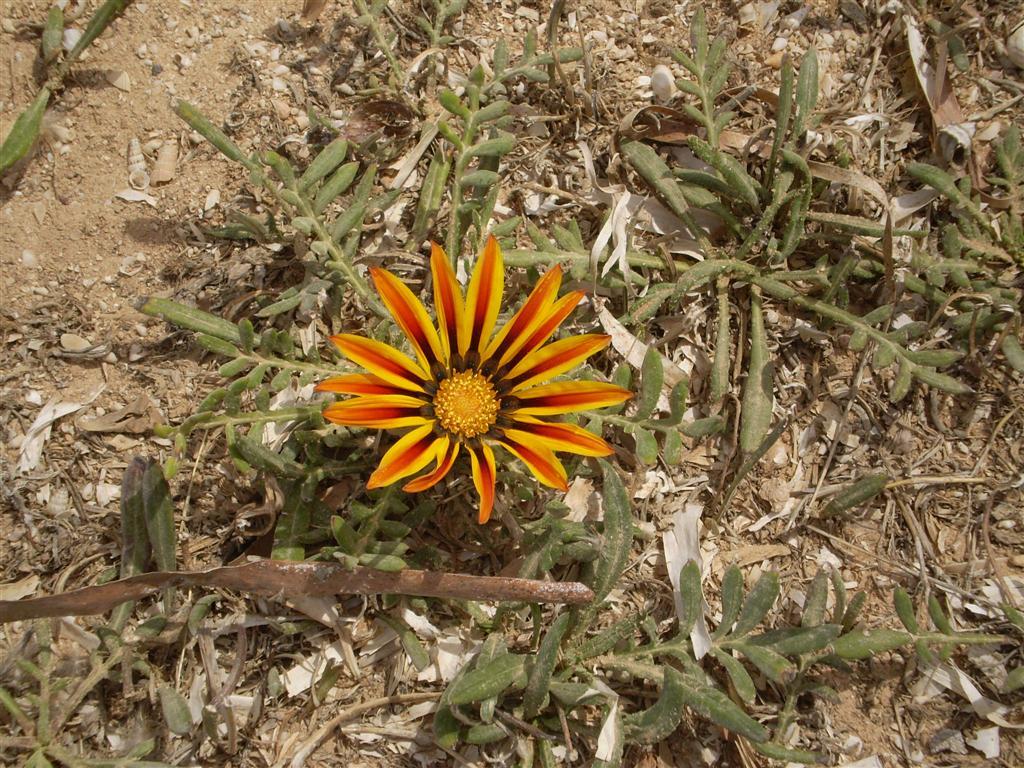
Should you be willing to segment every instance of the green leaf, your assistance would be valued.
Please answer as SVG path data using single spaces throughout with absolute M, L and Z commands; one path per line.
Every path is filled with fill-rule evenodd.
M 467 744 L 480 745 L 492 743 L 505 739 L 508 735 L 507 731 L 500 725 L 496 723 L 480 724 L 471 726 L 468 730 L 465 739 Z
M 595 595 L 594 603 L 599 604 L 605 599 L 617 582 L 628 560 L 632 542 L 633 519 L 628 494 L 617 472 L 611 464 L 601 461 L 603 484 L 603 498 L 604 520 L 602 553 L 596 564 L 594 575 L 590 585 Z
M 897 587 L 894 593 L 894 603 L 897 615 L 907 631 L 915 635 L 920 634 L 920 627 L 917 621 L 913 604 L 907 592 L 902 587 Z
M 303 500 L 296 481 L 282 483 L 284 502 L 278 517 L 274 533 L 274 545 L 270 556 L 276 560 L 303 560 L 305 556 L 305 548 L 301 538 L 308 532 L 311 518 L 311 505 Z
M 778 573 L 771 571 L 762 575 L 748 594 L 731 635 L 738 637 L 744 636 L 753 630 L 769 612 L 777 597 L 780 590 Z
M 756 751 L 774 760 L 785 763 L 818 764 L 827 763 L 827 756 L 807 750 L 797 749 L 782 746 L 773 742 L 760 743 L 752 744 Z
M 0 146 L 0 174 L 6 173 L 14 164 L 28 154 L 39 135 L 39 131 L 43 123 L 43 115 L 50 100 L 50 88 L 40 88 L 35 99 L 22 114 L 18 115 L 6 136 Z
M 409 626 L 403 621 L 392 616 L 380 615 L 379 618 L 397 634 L 404 650 L 417 670 L 421 671 L 429 667 L 431 662 L 429 653 Z
M 193 636 L 197 635 L 201 627 L 203 621 L 214 603 L 221 599 L 221 595 L 212 594 L 210 595 L 205 595 L 195 601 L 189 612 L 186 624 L 191 635 Z
M 914 377 L 934 388 L 956 395 L 961 395 L 973 393 L 973 389 L 967 385 L 950 376 L 938 372 L 931 368 L 925 367 L 918 367 L 913 370 Z
M 358 174 L 360 163 L 356 160 L 343 165 L 335 170 L 331 174 L 321 186 L 314 197 L 312 206 L 314 213 L 319 214 L 323 212 L 329 204 L 347 191 Z M 364 175 L 369 174 L 369 169 Z M 303 183 L 301 178 L 299 184 Z
M 611 625 L 579 646 L 574 655 L 577 660 L 586 660 L 603 654 L 613 649 L 618 643 L 634 634 L 641 618 L 638 614 L 633 614 Z
M 190 103 L 183 101 L 178 101 L 173 108 L 176 114 L 214 146 L 219 151 L 229 159 L 242 165 L 251 171 L 262 172 L 259 164 L 245 156 L 224 132 L 217 128 Z
M 622 143 L 620 150 L 624 158 L 637 172 L 671 210 L 678 216 L 687 216 L 689 207 L 679 186 L 669 168 L 651 147 L 641 142 L 631 141 Z
M 677 430 L 669 430 L 664 433 L 662 450 L 665 463 L 669 465 L 675 465 L 681 463 L 683 447 L 681 433 Z
M 1024 350 L 1018 338 L 1014 334 L 1009 334 L 1002 339 L 1001 350 L 1008 364 L 1015 370 L 1024 374 Z
M 842 629 L 838 624 L 822 624 L 817 626 L 802 628 L 784 628 L 770 631 L 748 638 L 748 642 L 755 645 L 766 647 L 784 656 L 797 656 L 823 650 L 841 633 Z
M 721 691 L 709 686 L 690 687 L 684 684 L 683 697 L 686 704 L 700 715 L 725 728 L 741 735 L 759 744 L 768 740 L 768 731 Z
M 173 325 L 219 338 L 237 345 L 242 343 L 238 328 L 235 324 L 206 312 L 168 299 L 156 297 L 147 297 L 136 307 L 139 311 L 150 316 L 158 317 Z
M 648 465 L 652 465 L 657 462 L 658 452 L 658 446 L 656 438 L 653 433 L 648 430 L 641 428 L 635 428 L 633 433 L 636 444 L 636 458 L 641 464 Z
M 805 129 L 809 124 L 809 118 L 817 102 L 818 88 L 818 61 L 815 48 L 811 48 L 805 53 L 800 66 L 796 89 L 796 110 L 794 120 L 794 135 L 800 140 Z
M 721 622 L 712 635 L 717 638 L 726 635 L 731 629 L 737 618 L 742 604 L 743 588 L 743 577 L 740 568 L 732 564 L 726 571 L 724 575 L 721 589 L 722 609 L 722 617 Z
M 1002 688 L 1002 692 L 1007 693 L 1011 693 L 1023 687 L 1024 687 L 1024 666 L 1020 666 L 1010 671 L 1005 680 Z
M 836 639 L 832 646 L 836 654 L 843 659 L 854 660 L 866 659 L 874 655 L 896 649 L 908 644 L 913 640 L 912 636 L 906 632 L 882 628 L 873 630 L 860 630 L 846 634 Z
M 674 294 L 675 288 L 673 283 L 659 283 L 650 286 L 644 296 L 638 298 L 634 302 L 627 319 L 628 324 L 642 325 L 655 316 L 663 304 Z
M 697 439 L 724 432 L 725 426 L 725 419 L 720 415 L 716 415 L 699 419 L 682 426 L 681 431 L 688 437 Z
M 761 446 L 771 426 L 774 397 L 774 389 L 772 367 L 767 347 L 760 291 L 754 286 L 751 291 L 750 326 L 750 351 L 747 369 L 747 376 L 743 389 L 740 434 L 740 446 L 745 454 L 751 454 Z
M 523 718 L 529 721 L 538 716 L 548 693 L 552 673 L 556 663 L 561 642 L 568 628 L 571 614 L 567 612 L 562 614 L 552 623 L 538 649 L 533 666 L 528 676 L 527 684 L 523 696 Z
M 745 704 L 753 704 L 756 699 L 756 689 L 753 681 L 749 674 L 740 661 L 735 658 L 728 652 L 714 645 L 710 650 L 711 655 L 724 667 L 737 693 Z
M 689 636 L 693 628 L 703 612 L 703 602 L 700 567 L 696 561 L 690 560 L 683 567 L 680 572 L 679 583 L 679 589 L 683 610 L 683 615 L 679 617 L 679 634 L 683 637 Z
M 842 622 L 843 631 L 848 632 L 852 630 L 856 623 L 860 613 L 866 600 L 866 592 L 859 592 L 852 598 L 843 615 Z
M 470 147 L 467 154 L 470 156 L 483 157 L 499 157 L 508 153 L 515 147 L 515 138 L 511 135 L 502 135 L 502 136 L 481 142 Z
M 188 704 L 182 695 L 175 689 L 169 686 L 159 686 L 157 691 L 164 720 L 171 732 L 180 736 L 191 733 L 193 724 Z
M 176 531 L 174 521 L 174 511 L 169 488 L 160 465 L 152 460 L 148 460 L 142 477 L 141 490 L 147 534 L 157 568 L 162 571 L 173 571 L 177 569 L 176 556 Z
M 651 415 L 655 408 L 659 399 L 664 381 L 664 371 L 661 355 L 654 346 L 649 345 L 645 354 L 641 368 L 641 383 L 639 395 L 636 402 L 636 419 L 646 419 Z
M 828 574 L 822 569 L 817 572 L 808 590 L 801 621 L 801 627 L 815 627 L 824 623 L 828 594 Z
M 460 679 L 452 683 L 449 699 L 452 705 L 460 705 L 478 702 L 498 695 L 516 683 L 525 684 L 525 657 L 511 654 L 507 654 L 499 657 L 481 667 L 468 672 Z
M 826 505 L 821 514 L 824 519 L 843 514 L 853 508 L 868 502 L 884 490 L 890 479 L 885 473 L 877 473 L 861 478 L 841 491 Z
M 889 400 L 894 404 L 900 402 L 909 392 L 913 378 L 914 367 L 908 360 L 901 360 L 897 373 L 889 392 Z
M 685 686 L 681 674 L 671 667 L 665 667 L 661 694 L 656 702 L 649 708 L 641 712 L 624 715 L 622 720 L 625 739 L 629 742 L 643 744 L 654 744 L 668 737 L 677 727 L 682 717 L 685 700 Z
M 785 683 L 790 681 L 795 673 L 795 666 L 783 656 L 767 647 L 741 641 L 731 645 L 744 654 L 767 678 L 779 683 Z
M 41 37 L 41 52 L 44 63 L 48 64 L 55 60 L 61 51 L 63 34 L 64 20 L 63 11 L 60 7 L 55 5 L 49 10 Z
M 303 193 L 309 191 L 313 186 L 333 172 L 344 160 L 348 150 L 348 141 L 340 136 L 327 145 L 312 161 L 298 180 L 298 190 Z
M 476 170 L 463 176 L 460 181 L 461 188 L 469 188 L 486 189 L 491 187 L 500 181 L 500 175 L 496 172 L 488 170 Z

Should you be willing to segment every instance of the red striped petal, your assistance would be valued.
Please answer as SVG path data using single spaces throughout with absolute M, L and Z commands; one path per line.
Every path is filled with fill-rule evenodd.
M 541 383 L 574 367 L 596 352 L 607 346 L 610 341 L 610 336 L 603 334 L 586 334 L 557 341 L 538 350 L 529 355 L 513 368 L 503 382 L 512 385 L 512 392 L 515 393 L 533 384 Z
M 540 279 L 527 299 L 519 310 L 503 327 L 488 346 L 482 359 L 486 360 L 496 356 L 500 362 L 507 350 L 522 339 L 528 338 L 544 320 L 558 292 L 562 277 L 561 265 L 555 265 Z
M 333 423 L 349 426 L 384 429 L 424 425 L 429 421 L 420 414 L 424 402 L 416 398 L 403 395 L 386 395 L 382 396 L 364 396 L 333 403 L 323 411 L 324 418 Z
M 487 242 L 474 267 L 467 292 L 465 311 L 459 329 L 459 351 L 464 357 L 470 349 L 482 354 L 485 349 L 496 322 L 500 307 L 504 279 L 502 255 L 496 238 L 489 236 Z
M 431 269 L 434 293 L 434 299 L 444 363 L 447 364 L 450 358 L 451 352 L 458 350 L 458 327 L 464 310 L 462 293 L 448 256 L 438 244 L 431 242 Z
M 615 451 L 601 438 L 574 424 L 555 422 L 546 422 L 535 419 L 514 417 L 514 429 L 507 430 L 506 433 L 524 432 L 534 436 L 554 452 L 567 452 L 587 456 L 607 456 Z
M 381 268 L 372 268 L 370 272 L 381 299 L 414 347 L 422 367 L 429 371 L 432 363 L 442 358 L 441 344 L 436 331 L 422 303 L 405 284 L 389 271 Z
M 367 484 L 368 490 L 389 485 L 424 468 L 435 457 L 445 438 L 438 438 L 433 431 L 434 423 L 430 422 L 407 433 L 386 452 L 376 470 L 371 476 Z
M 561 324 L 575 309 L 585 295 L 583 291 L 574 291 L 567 294 L 553 304 L 549 311 L 528 333 L 523 335 L 516 343 L 511 344 L 500 360 L 501 364 L 506 364 L 516 358 L 521 359 L 530 354 L 547 342 Z
M 568 489 L 567 476 L 564 467 L 551 450 L 540 440 L 534 436 L 520 430 L 506 430 L 498 442 L 524 463 L 535 477 L 543 484 L 563 491 Z
M 459 452 L 460 444 L 446 437 L 442 439 L 448 442 L 447 446 L 438 450 L 436 468 L 431 472 L 409 482 L 403 486 L 403 490 L 410 493 L 424 491 L 440 482 L 448 473 L 454 464 Z
M 607 407 L 624 402 L 633 396 L 630 391 L 609 383 L 582 381 L 555 382 L 528 389 L 515 393 L 519 403 L 514 410 L 514 415 L 552 415 Z
M 387 382 L 403 389 L 423 392 L 423 383 L 428 379 L 427 374 L 415 363 L 402 353 L 387 345 L 375 340 L 350 334 L 331 336 L 331 340 L 346 357 Z
M 409 394 L 409 390 L 397 387 L 372 374 L 355 373 L 327 379 L 317 384 L 314 390 L 320 392 L 330 392 L 342 394 L 363 395 Z
M 471 459 L 473 481 L 480 498 L 478 518 L 479 525 L 488 522 L 493 508 L 496 480 L 496 471 L 494 455 L 492 449 L 486 444 L 481 442 L 474 445 L 467 445 Z

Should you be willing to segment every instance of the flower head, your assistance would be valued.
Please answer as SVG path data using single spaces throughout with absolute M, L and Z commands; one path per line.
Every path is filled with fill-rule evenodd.
M 493 447 L 497 444 L 522 461 L 541 483 L 564 491 L 567 487 L 566 472 L 555 451 L 602 457 L 613 452 L 604 440 L 575 425 L 552 420 L 555 415 L 623 403 L 632 393 L 615 385 L 588 381 L 551 381 L 609 344 L 608 335 L 584 334 L 547 343 L 584 296 L 579 290 L 557 297 L 562 275 L 558 265 L 545 273 L 519 310 L 495 333 L 505 280 L 501 252 L 496 240 L 490 237 L 474 268 L 466 295 L 461 291 L 446 253 L 437 244 L 432 245 L 431 263 L 437 324 L 433 325 L 421 301 L 391 272 L 377 267 L 370 272 L 382 300 L 412 345 L 415 360 L 390 346 L 368 338 L 344 333 L 330 339 L 347 358 L 369 371 L 335 377 L 319 383 L 317 390 L 356 396 L 327 406 L 325 419 L 343 425 L 385 429 L 409 429 L 385 454 L 368 482 L 369 489 L 385 486 L 422 471 L 433 462 L 433 469 L 406 483 L 403 490 L 415 492 L 430 488 L 445 477 L 463 449 L 469 454 L 474 484 L 480 496 L 479 522 L 488 521 L 493 505 L 496 475 Z

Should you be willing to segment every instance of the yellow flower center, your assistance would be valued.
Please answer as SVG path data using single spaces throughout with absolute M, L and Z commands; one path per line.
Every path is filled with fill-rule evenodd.
M 496 391 L 488 379 L 475 371 L 470 370 L 455 373 L 441 381 L 434 397 L 435 414 L 441 426 L 448 432 L 466 438 L 471 438 L 486 432 L 495 423 L 499 409 L 499 402 Z

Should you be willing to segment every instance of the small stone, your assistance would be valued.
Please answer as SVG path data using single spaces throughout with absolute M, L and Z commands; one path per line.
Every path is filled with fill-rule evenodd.
M 784 37 L 780 36 L 775 38 L 773 42 L 771 50 L 774 52 L 778 52 L 782 51 L 787 47 L 788 43 L 788 39 Z
M 60 344 L 62 349 L 68 352 L 77 353 L 85 352 L 93 347 L 93 344 L 83 337 L 73 333 L 63 333 L 60 338 Z
M 30 250 L 22 250 L 21 259 L 23 265 L 29 268 L 34 268 L 38 267 L 38 260 L 35 254 Z

